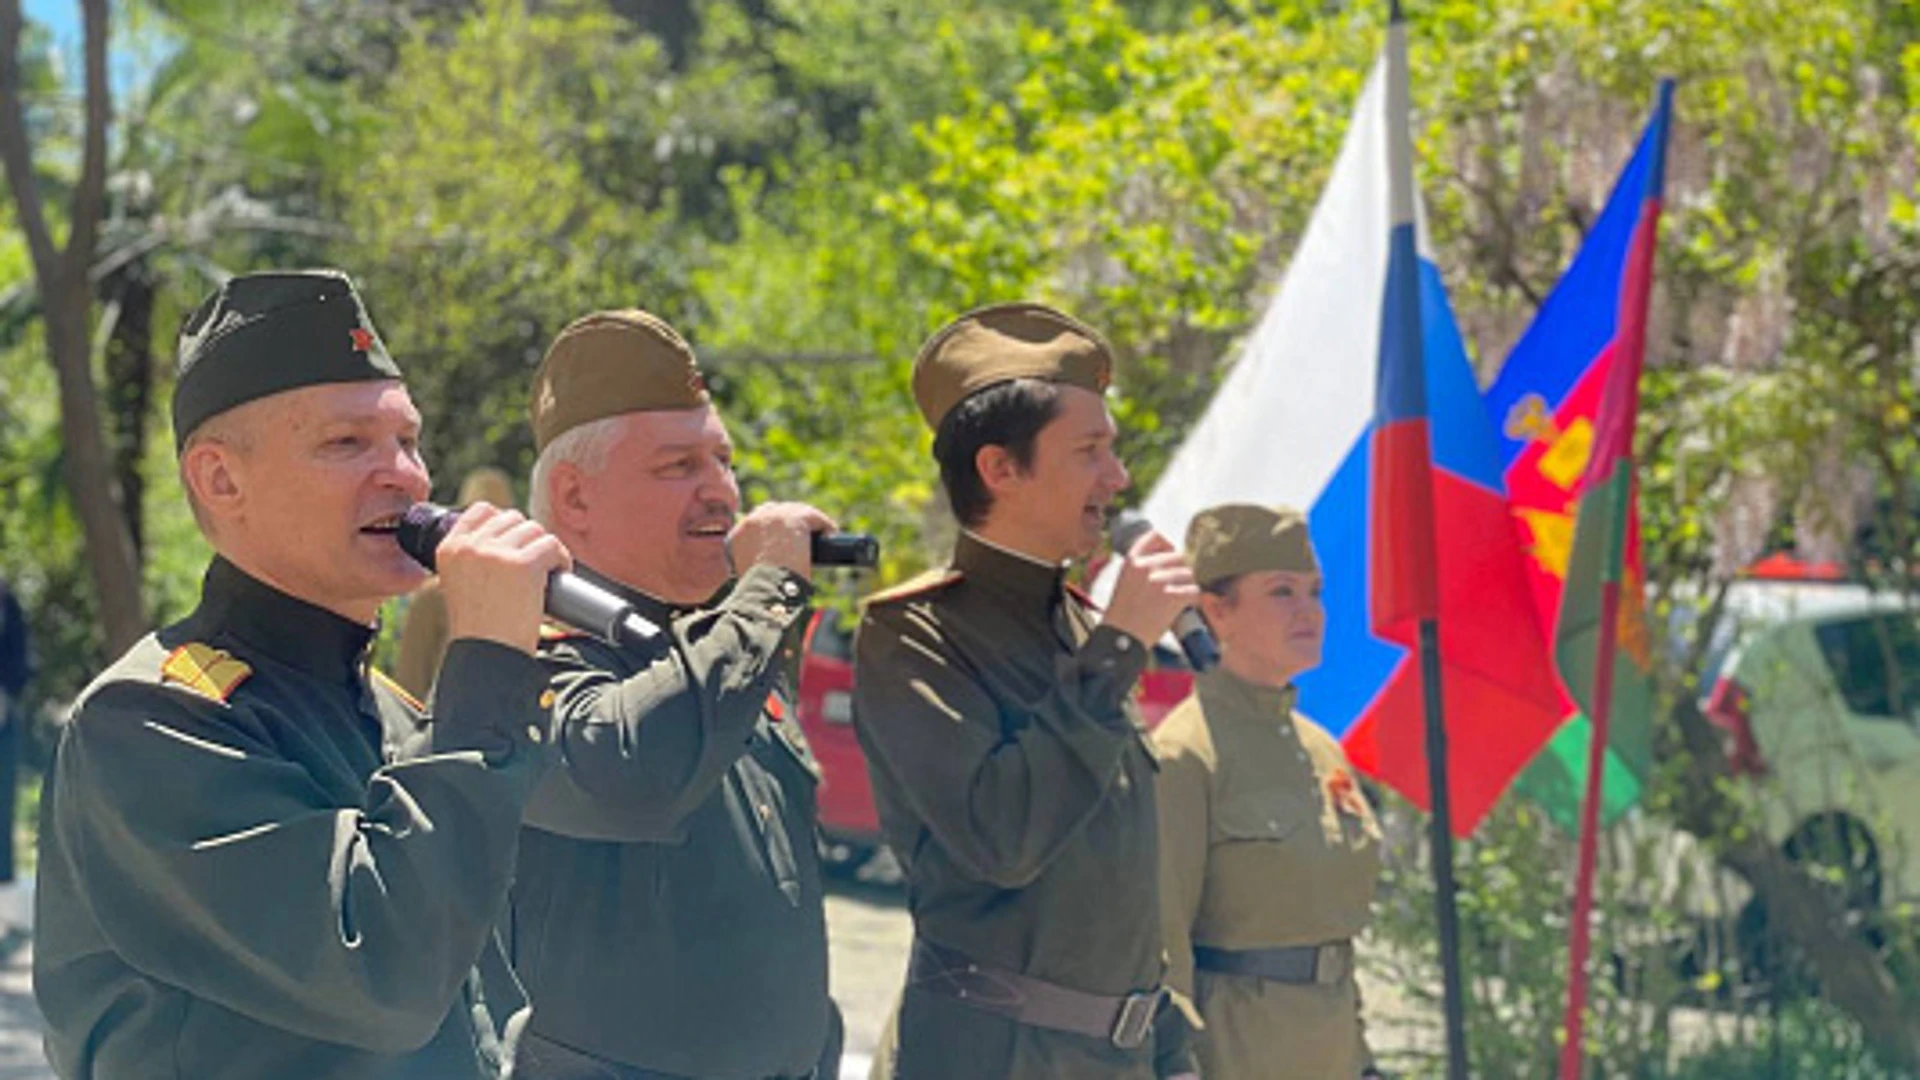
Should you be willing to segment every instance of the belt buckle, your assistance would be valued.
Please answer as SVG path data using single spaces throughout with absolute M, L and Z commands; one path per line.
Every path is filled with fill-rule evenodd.
M 1156 1013 L 1169 992 L 1163 987 L 1152 991 L 1131 993 L 1122 998 L 1120 1007 L 1109 1035 L 1110 1042 L 1119 1049 L 1134 1050 L 1144 1045 L 1151 1030 Z

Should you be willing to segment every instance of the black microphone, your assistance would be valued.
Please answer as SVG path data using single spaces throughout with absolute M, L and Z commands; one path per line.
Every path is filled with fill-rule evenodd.
M 1176 616 L 1172 628 L 1190 667 L 1196 671 L 1208 671 L 1220 662 L 1219 646 L 1203 618 L 1193 607 L 1187 607 Z M 1123 511 L 1115 516 L 1111 526 L 1111 540 L 1116 556 L 1123 557 L 1130 548 L 1153 527 L 1145 516 L 1135 511 Z
M 593 634 L 613 645 L 636 645 L 658 636 L 659 627 L 636 613 L 632 604 L 607 589 L 567 571 L 556 571 L 549 576 L 543 609 L 552 619 Z M 431 571 L 436 569 L 436 550 L 460 516 L 458 511 L 423 502 L 415 504 L 404 513 L 394 536 L 401 549 Z
M 880 552 L 878 539 L 869 534 L 840 532 L 816 532 L 811 535 L 811 561 L 815 566 L 832 567 L 873 567 L 878 565 Z

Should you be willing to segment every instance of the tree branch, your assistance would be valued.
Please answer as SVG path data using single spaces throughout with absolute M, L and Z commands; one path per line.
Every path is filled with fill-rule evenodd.
M 37 275 L 42 281 L 49 280 L 55 267 L 56 252 L 49 234 L 33 169 L 31 140 L 26 128 L 19 52 L 23 28 L 23 19 L 19 0 L 0 0 L 0 153 L 21 227 L 27 238 L 29 250 Z
M 112 113 L 107 59 L 109 32 L 107 0 L 81 0 L 84 25 L 86 112 L 82 171 L 71 197 L 70 233 L 62 261 L 63 273 L 75 281 L 83 280 L 97 239 L 106 179 L 107 131 Z

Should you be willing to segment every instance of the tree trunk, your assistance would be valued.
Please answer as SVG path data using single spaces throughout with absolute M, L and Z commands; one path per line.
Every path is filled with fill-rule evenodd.
M 141 467 L 148 437 L 155 367 L 152 332 L 155 292 L 152 267 L 142 258 L 116 270 L 99 287 L 100 298 L 117 306 L 117 315 L 106 347 L 105 370 L 111 449 L 121 508 L 136 562 L 143 565 L 146 549 L 144 527 L 144 474 Z
M 89 278 L 104 200 L 107 131 L 111 115 L 107 60 L 108 0 L 80 0 L 84 28 L 85 121 L 80 174 L 72 192 L 65 248 L 54 246 L 39 194 L 22 96 L 19 57 L 23 20 L 19 0 L 0 0 L 0 156 L 40 290 L 48 350 L 59 384 L 64 473 L 69 495 L 81 524 L 105 642 L 110 654 L 126 649 L 146 631 L 140 572 L 103 435 L 91 364 L 90 323 L 92 296 Z
M 58 378 L 61 419 L 64 478 L 85 539 L 87 560 L 108 655 L 116 655 L 139 639 L 147 630 L 138 565 L 111 457 L 105 443 L 91 366 L 89 323 L 91 294 L 82 269 L 77 282 L 60 282 L 58 291 L 45 290 L 44 316 L 50 356 Z

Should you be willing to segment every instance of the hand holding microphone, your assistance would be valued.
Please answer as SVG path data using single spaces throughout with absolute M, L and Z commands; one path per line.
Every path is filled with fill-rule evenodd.
M 728 534 L 727 547 L 733 571 L 738 576 L 754 565 L 763 563 L 778 566 L 809 579 L 812 573 L 811 540 L 813 534 L 836 529 L 835 521 L 813 506 L 795 502 L 769 502 L 756 507 L 738 520 Z
M 439 573 L 447 604 L 449 637 L 487 639 L 531 654 L 535 647 L 548 579 L 566 571 L 572 563 L 566 547 L 538 524 L 515 511 L 480 502 L 457 515 L 447 514 L 435 543 L 422 554 L 400 536 L 420 506 L 410 509 L 397 536 L 404 550 Z
M 1155 532 L 1145 517 L 1135 512 L 1123 512 L 1114 519 L 1111 534 L 1113 549 L 1125 557 L 1103 622 L 1127 632 L 1149 647 L 1171 628 L 1177 638 L 1190 666 L 1197 671 L 1208 671 L 1219 662 L 1219 649 L 1208 627 L 1194 608 L 1200 593 L 1187 558 L 1166 539 Z
M 735 573 L 761 562 L 781 566 L 803 577 L 810 577 L 817 567 L 870 567 L 878 564 L 879 542 L 869 534 L 839 532 L 832 518 L 810 505 L 791 502 L 775 502 L 758 506 L 737 522 L 728 538 L 728 548 Z

